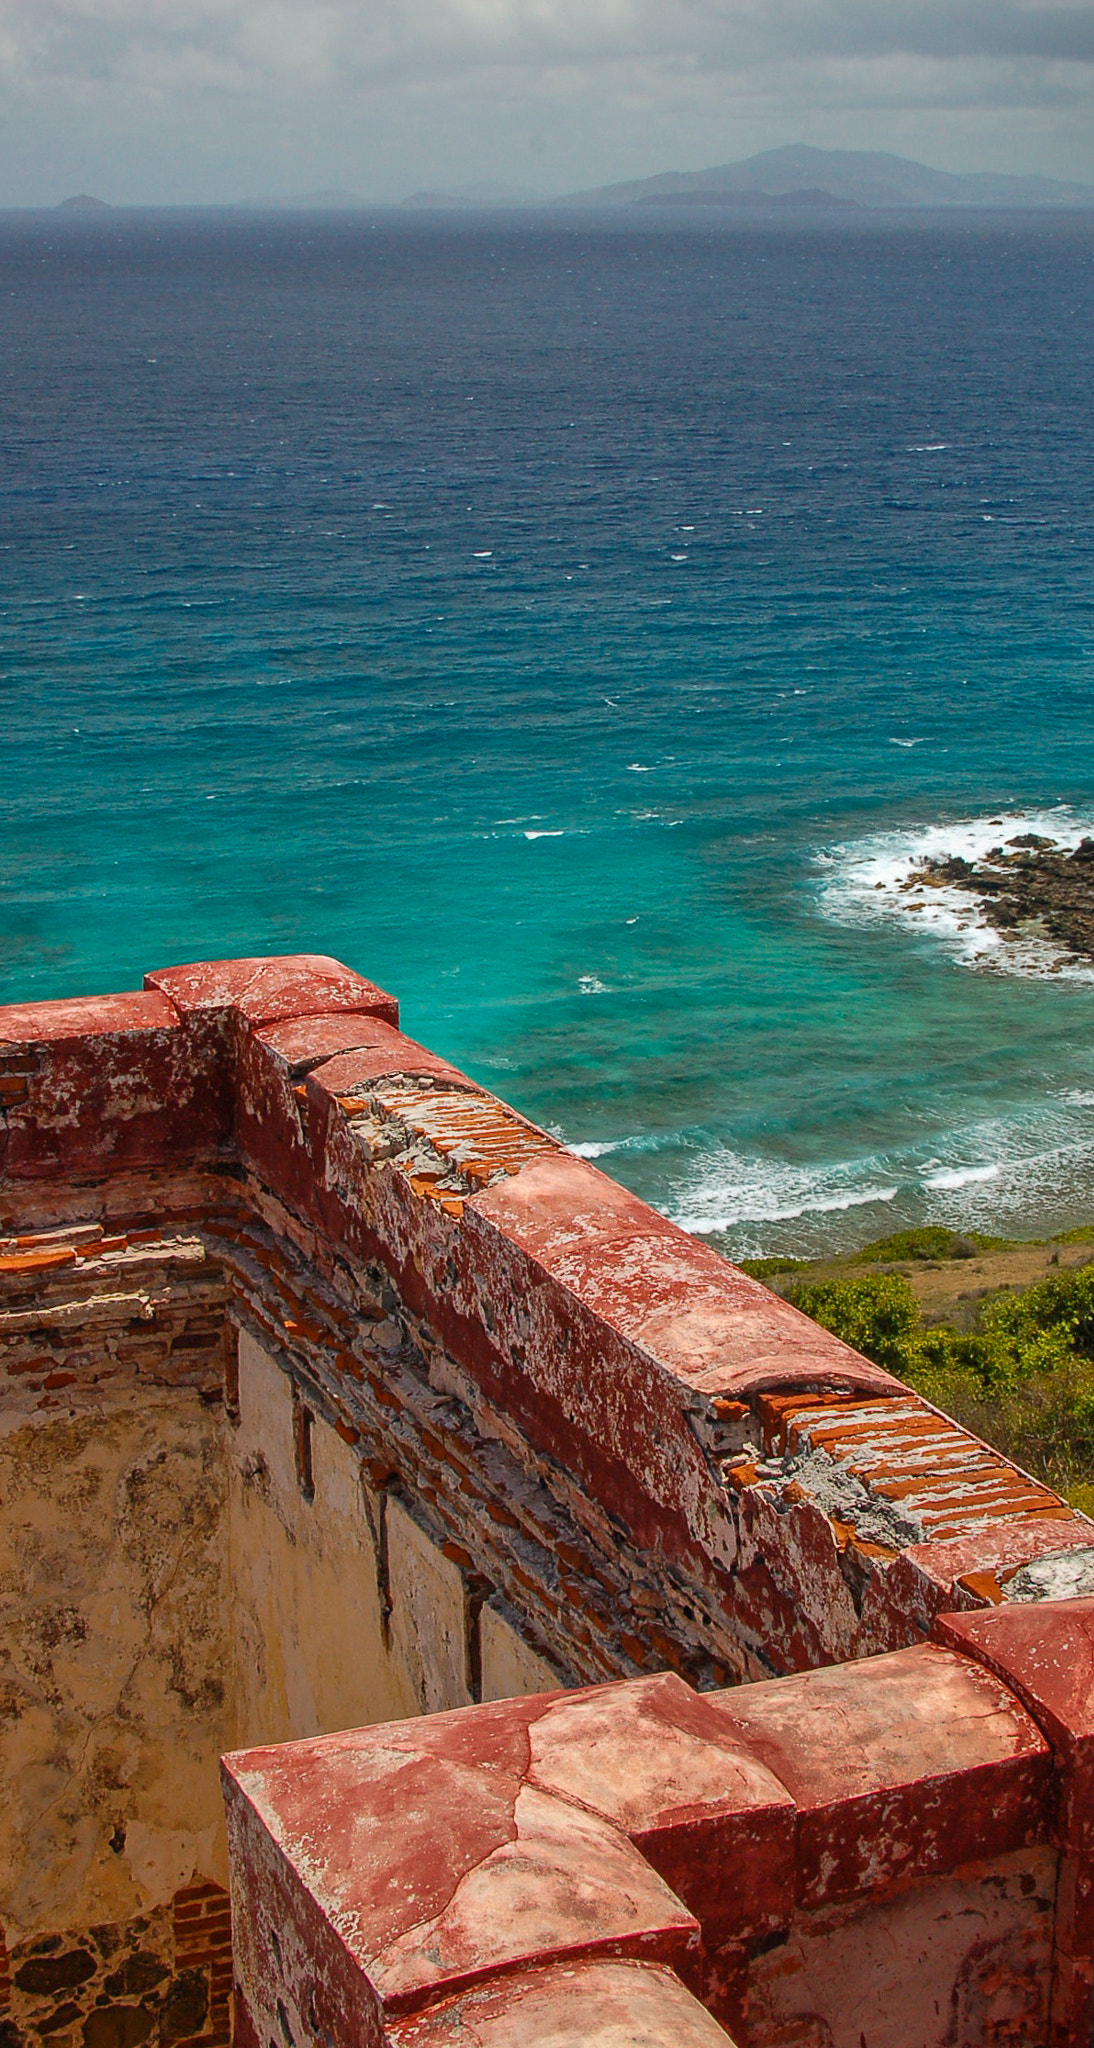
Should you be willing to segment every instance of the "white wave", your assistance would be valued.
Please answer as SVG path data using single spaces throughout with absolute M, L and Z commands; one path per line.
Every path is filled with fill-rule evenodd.
M 895 923 L 928 934 L 949 956 L 970 967 L 1023 976 L 1053 977 L 1086 983 L 1094 982 L 1094 967 L 1074 957 L 1034 927 L 1005 936 L 986 921 L 973 894 L 954 887 L 920 884 L 916 879 L 927 861 L 960 856 L 975 865 L 993 848 L 1030 832 L 1051 840 L 1062 850 L 1071 850 L 1094 831 L 1094 817 L 1061 805 L 1045 809 L 1014 811 L 945 824 L 923 825 L 872 835 L 817 852 L 814 864 L 825 873 L 817 894 L 822 912 L 837 923 L 855 926 Z
M 901 1227 L 931 1221 L 959 1230 L 984 1229 L 1022 1235 L 1060 1228 L 1089 1214 L 1094 1196 L 1094 1133 L 1087 1100 L 1070 1101 L 1058 1090 L 996 1117 L 986 1117 L 885 1153 L 809 1163 L 746 1154 L 708 1140 L 693 1155 L 657 1202 L 679 1225 L 693 1232 L 731 1235 L 738 1256 L 788 1248 L 805 1255 L 849 1247 Z M 839 1225 L 839 1216 L 872 1209 L 876 1215 Z
M 726 1232 L 742 1225 L 761 1225 L 891 1203 L 899 1193 L 899 1182 L 878 1171 L 879 1161 L 871 1159 L 811 1165 L 741 1154 L 726 1145 L 709 1148 L 675 1187 L 668 1212 L 681 1227 L 695 1233 Z
M 596 994 L 609 992 L 607 986 L 594 975 L 586 974 L 579 977 L 578 982 L 578 987 L 583 994 Z
M 956 1190 L 967 1185 L 979 1184 L 998 1179 L 1001 1172 L 1000 1165 L 994 1164 L 974 1167 L 957 1167 L 945 1169 L 924 1176 L 922 1184 L 925 1189 L 939 1192 Z
M 615 1153 L 655 1154 L 665 1151 L 690 1150 L 696 1142 L 695 1134 L 687 1131 L 647 1132 L 596 1141 L 567 1141 L 558 1129 L 553 1134 L 561 1138 L 570 1152 L 581 1158 L 596 1159 Z
M 896 1185 L 886 1187 L 869 1187 L 855 1193 L 807 1198 L 796 1204 L 779 1207 L 776 1203 L 723 1201 L 708 1205 L 673 1209 L 672 1217 L 682 1228 L 694 1234 L 726 1232 L 743 1223 L 751 1224 L 795 1221 L 813 1215 L 827 1215 L 894 1201 L 899 1191 Z
M 796 1160 L 744 1151 L 698 1127 L 682 1127 L 584 1139 L 553 1132 L 579 1158 L 599 1162 L 687 1231 L 729 1239 L 734 1257 L 788 1251 L 799 1257 L 846 1250 L 895 1230 L 932 1221 L 959 1231 L 984 1230 L 1019 1236 L 1039 1235 L 1086 1219 L 1094 1208 L 1094 1090 L 1056 1088 L 1000 1114 L 980 1117 L 880 1152 L 816 1160 Z
M 564 828 L 543 828 L 534 830 L 525 830 L 523 837 L 530 841 L 546 837 L 553 837 L 564 836 Z

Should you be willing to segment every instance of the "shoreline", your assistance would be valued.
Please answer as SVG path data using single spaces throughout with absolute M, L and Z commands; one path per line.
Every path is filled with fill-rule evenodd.
M 980 917 L 1010 943 L 1033 940 L 1052 943 L 1065 949 L 1050 971 L 1094 963 L 1094 839 L 1085 836 L 1071 851 L 1045 835 L 1026 831 L 991 849 L 979 860 L 971 861 L 961 855 L 929 856 L 900 884 L 903 891 L 951 888 L 974 900 Z
M 1094 1226 L 1093 1222 L 1044 1239 L 1011 1239 L 931 1225 L 894 1233 L 847 1253 L 800 1259 L 788 1254 L 734 1261 L 742 1269 L 788 1299 L 804 1284 L 853 1281 L 889 1273 L 907 1280 L 918 1302 L 925 1327 L 942 1324 L 962 1330 L 972 1329 L 981 1302 L 1002 1291 L 1022 1291 L 1042 1280 L 1094 1261 Z

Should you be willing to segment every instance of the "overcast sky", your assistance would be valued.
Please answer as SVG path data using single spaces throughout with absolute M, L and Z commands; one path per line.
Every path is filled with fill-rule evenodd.
M 828 147 L 889 148 L 947 169 L 1037 171 L 1094 182 L 1094 5 L 1025 0 L 294 0 L 0 0 L 0 205 L 50 204 L 83 189 L 116 203 L 218 202 L 336 187 L 380 199 L 485 180 L 552 193 L 673 168 L 701 168 L 795 140 Z

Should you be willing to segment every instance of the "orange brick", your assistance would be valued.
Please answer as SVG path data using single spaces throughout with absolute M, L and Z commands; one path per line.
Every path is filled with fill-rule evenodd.
M 33 1251 L 0 1255 L 0 1273 L 29 1273 L 48 1270 L 75 1263 L 76 1253 L 73 1248 L 58 1248 L 51 1250 Z

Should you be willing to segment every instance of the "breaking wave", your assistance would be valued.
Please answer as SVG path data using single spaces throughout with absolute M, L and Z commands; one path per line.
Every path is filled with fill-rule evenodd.
M 673 1179 L 670 1197 L 661 1204 L 673 1220 L 692 1233 L 727 1238 L 739 1257 L 791 1249 L 803 1256 L 848 1249 L 873 1237 L 929 1221 L 960 1230 L 977 1229 L 1017 1235 L 1061 1228 L 1062 1207 L 1079 1220 L 1089 1213 L 1094 1195 L 1094 1132 L 1087 1102 L 1073 1099 L 1086 1091 L 1061 1091 L 1034 1106 L 885 1153 L 808 1164 L 749 1154 L 726 1145 L 709 1145 L 691 1154 Z
M 1032 832 L 1068 852 L 1094 831 L 1094 813 L 1080 814 L 1068 805 L 1049 808 L 998 812 L 969 820 L 883 832 L 833 846 L 814 856 L 819 872 L 818 899 L 823 915 L 845 926 L 874 926 L 893 923 L 928 936 L 944 953 L 966 967 L 1011 975 L 1062 978 L 1073 982 L 1094 983 L 1094 966 L 1075 958 L 1053 940 L 1029 929 L 1005 935 L 986 921 L 973 894 L 954 887 L 918 887 L 914 879 L 927 860 L 959 856 L 975 864 L 993 848 Z

